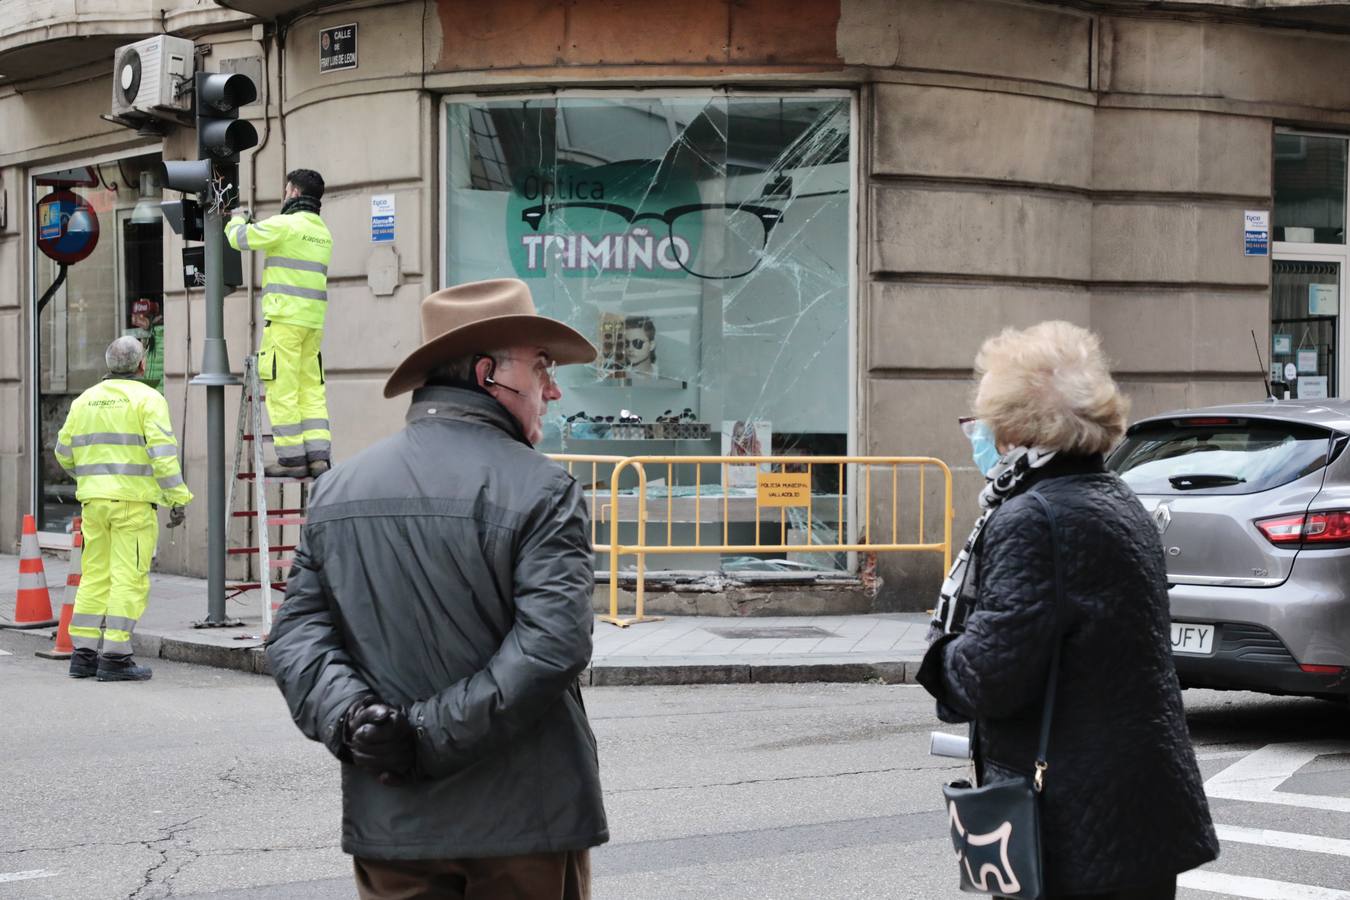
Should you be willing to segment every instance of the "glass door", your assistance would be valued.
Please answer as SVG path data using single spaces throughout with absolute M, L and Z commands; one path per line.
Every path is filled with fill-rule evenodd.
M 1350 259 L 1346 241 L 1347 174 L 1350 163 L 1350 140 L 1345 135 L 1298 132 L 1282 129 L 1275 134 L 1273 149 L 1274 218 L 1271 278 L 1271 387 L 1277 397 L 1316 399 L 1344 396 L 1349 387 L 1339 358 L 1341 311 L 1345 270 Z
M 163 224 L 159 210 L 160 190 L 155 177 L 161 156 L 157 153 L 84 164 L 33 174 L 30 184 L 37 236 L 49 239 L 62 232 L 62 198 L 79 203 L 80 232 L 97 235 L 87 256 L 78 253 L 67 262 L 57 261 L 33 243 L 34 367 L 36 429 L 33 474 L 39 530 L 46 532 L 70 532 L 72 518 L 79 514 L 75 482 L 56 461 L 54 447 L 73 400 L 106 375 L 105 350 L 114 338 L 126 333 L 137 335 L 149 348 L 147 381 L 162 390 Z M 64 230 L 74 233 L 77 227 L 67 224 Z
M 1272 389 L 1278 397 L 1314 399 L 1342 396 L 1341 367 L 1338 356 L 1343 267 L 1342 260 L 1330 255 L 1284 254 L 1272 263 L 1271 374 Z

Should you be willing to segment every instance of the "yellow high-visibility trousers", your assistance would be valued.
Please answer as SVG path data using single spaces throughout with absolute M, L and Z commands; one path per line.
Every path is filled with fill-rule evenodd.
M 331 456 L 331 440 L 320 350 L 323 330 L 269 321 L 265 326 L 258 358 L 259 378 L 266 383 L 266 404 L 271 424 L 277 462 L 283 465 L 304 466 L 310 461 L 329 460 Z
M 148 502 L 94 499 L 84 502 L 82 512 L 83 554 L 80 584 L 76 594 L 69 631 L 74 647 L 113 655 L 132 654 L 131 635 L 147 605 L 150 585 L 149 573 L 157 542 L 158 524 L 154 507 Z

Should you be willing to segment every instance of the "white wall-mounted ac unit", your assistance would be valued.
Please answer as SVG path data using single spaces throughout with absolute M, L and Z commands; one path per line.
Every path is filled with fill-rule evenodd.
M 113 116 L 146 115 L 163 118 L 175 118 L 180 114 L 191 110 L 193 92 L 191 83 L 195 64 L 193 41 L 169 36 L 157 36 L 117 48 L 114 54 L 113 86 L 111 111 Z

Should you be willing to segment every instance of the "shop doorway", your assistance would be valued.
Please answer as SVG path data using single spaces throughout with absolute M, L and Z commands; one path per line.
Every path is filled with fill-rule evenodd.
M 1271 273 L 1271 383 L 1275 396 L 1308 399 L 1344 397 L 1350 388 L 1341 359 L 1341 309 L 1345 272 L 1350 262 L 1350 247 L 1346 240 L 1347 176 L 1350 172 L 1350 140 L 1346 136 L 1281 130 L 1275 135 L 1273 152 L 1274 184 L 1273 258 Z
M 138 337 L 147 347 L 146 382 L 162 391 L 164 342 L 163 227 L 158 176 L 161 155 L 157 152 L 33 172 L 30 178 L 30 197 L 34 213 L 32 251 L 33 328 L 30 336 L 32 401 L 33 492 L 39 531 L 67 534 L 79 509 L 75 482 L 58 464 L 52 451 L 73 400 L 105 375 L 104 353 L 109 342 L 125 333 Z M 53 248 L 57 234 L 64 238 Z

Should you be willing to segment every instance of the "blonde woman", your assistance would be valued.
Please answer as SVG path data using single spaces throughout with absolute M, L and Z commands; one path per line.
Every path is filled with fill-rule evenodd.
M 1042 710 L 1054 648 L 1061 648 L 1041 807 L 1041 830 L 1048 898 L 1173 899 L 1178 873 L 1217 858 L 1218 847 L 1190 740 L 1171 656 L 1164 558 L 1156 528 L 1130 489 L 1104 466 L 1104 455 L 1123 434 L 1128 406 L 1111 377 L 1096 335 L 1066 322 L 1052 320 L 1021 331 L 1009 329 L 985 342 L 977 357 L 976 427 L 969 430 L 976 453 L 990 465 L 980 503 L 986 510 L 943 588 L 933 640 L 918 677 L 937 700 L 940 718 L 973 722 L 977 777 L 986 784 L 1028 777 L 1035 767 Z M 1057 602 L 1054 556 L 1058 544 L 1064 604 Z M 981 452 L 983 442 L 992 440 L 997 455 Z M 1053 511 L 1054 530 L 1041 500 Z

